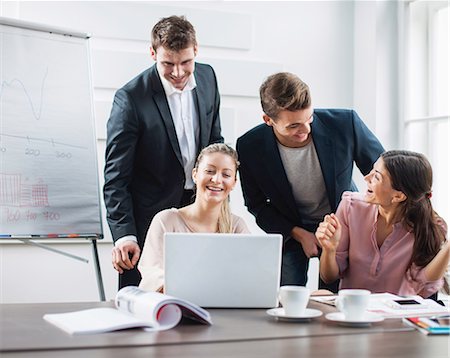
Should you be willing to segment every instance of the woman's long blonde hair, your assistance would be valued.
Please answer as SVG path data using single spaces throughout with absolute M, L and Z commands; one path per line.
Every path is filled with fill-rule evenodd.
M 236 168 L 236 177 L 239 164 L 237 152 L 234 149 L 227 145 L 223 143 L 214 143 L 204 148 L 200 153 L 195 164 L 195 169 L 198 170 L 198 167 L 204 157 L 204 156 L 215 153 L 222 153 L 227 155 L 231 157 L 234 161 Z M 229 197 L 222 202 L 221 210 L 218 221 L 218 233 L 233 233 L 233 228 L 232 217 L 229 202 Z

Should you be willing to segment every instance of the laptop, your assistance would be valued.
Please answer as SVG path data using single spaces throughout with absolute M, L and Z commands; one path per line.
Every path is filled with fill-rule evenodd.
M 164 289 L 166 294 L 190 301 L 202 307 L 219 308 L 269 308 L 278 306 L 278 291 L 280 283 L 282 248 L 282 236 L 278 234 L 219 234 L 197 233 L 166 233 L 164 253 L 165 280 Z

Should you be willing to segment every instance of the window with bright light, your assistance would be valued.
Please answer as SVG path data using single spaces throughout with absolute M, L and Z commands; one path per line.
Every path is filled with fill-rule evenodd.
M 405 94 L 405 101 L 404 142 L 407 149 L 413 150 L 426 154 L 433 167 L 433 195 L 432 200 L 435 210 L 450 224 L 449 186 L 450 180 L 449 170 L 450 134 L 450 119 L 449 106 L 450 98 L 449 85 L 450 81 L 449 44 L 449 1 L 422 1 L 418 0 L 409 3 L 407 18 L 408 29 L 407 64 Z

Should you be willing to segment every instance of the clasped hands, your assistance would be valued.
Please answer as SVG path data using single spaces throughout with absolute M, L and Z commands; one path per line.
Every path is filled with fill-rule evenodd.
M 323 250 L 335 252 L 339 243 L 341 236 L 342 228 L 338 218 L 334 213 L 325 216 L 323 221 L 319 225 L 316 231 L 315 236 Z

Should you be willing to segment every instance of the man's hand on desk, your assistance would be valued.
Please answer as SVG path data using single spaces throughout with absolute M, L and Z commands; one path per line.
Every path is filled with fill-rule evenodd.
M 140 256 L 141 251 L 137 243 L 131 240 L 129 241 L 125 241 L 119 244 L 112 249 L 112 262 L 114 269 L 118 271 L 121 275 L 125 270 L 129 270 L 135 267 Z

